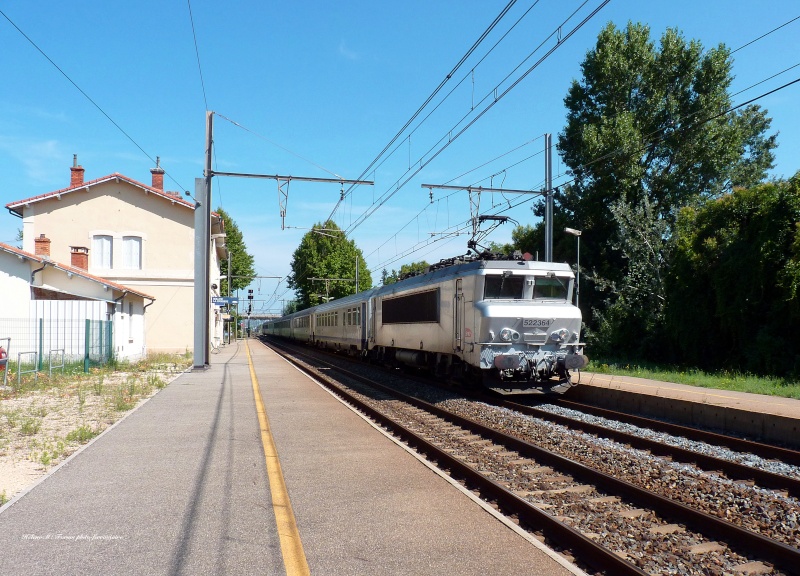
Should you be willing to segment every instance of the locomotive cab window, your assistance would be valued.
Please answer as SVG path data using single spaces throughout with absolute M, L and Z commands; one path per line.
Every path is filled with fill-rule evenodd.
M 553 276 L 541 277 L 537 276 L 535 279 L 533 297 L 535 299 L 560 300 L 566 300 L 568 296 L 569 278 Z
M 489 275 L 485 276 L 484 299 L 522 299 L 525 282 L 525 276 L 510 276 L 505 274 L 503 275 Z

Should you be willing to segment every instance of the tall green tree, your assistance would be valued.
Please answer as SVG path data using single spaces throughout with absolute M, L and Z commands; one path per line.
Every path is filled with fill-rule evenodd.
M 769 182 L 750 188 L 739 188 L 700 207 L 687 207 L 680 211 L 675 233 L 675 253 L 667 281 L 668 302 L 666 307 L 667 335 L 679 357 L 692 364 L 710 368 L 724 367 L 763 373 L 800 375 L 800 346 L 797 335 L 800 331 L 800 171 L 789 182 Z
M 662 229 L 663 239 L 669 239 L 678 209 L 729 192 L 734 186 L 751 185 L 763 180 L 773 164 L 776 135 L 767 135 L 771 121 L 757 105 L 731 111 L 730 89 L 733 63 L 729 51 L 723 44 L 706 51 L 697 40 L 688 41 L 675 29 L 666 30 L 656 46 L 646 25 L 630 23 L 623 31 L 608 23 L 581 65 L 582 77 L 571 84 L 566 97 L 567 123 L 558 138 L 557 147 L 574 180 L 555 194 L 556 212 L 566 225 L 584 231 L 581 259 L 583 265 L 593 271 L 599 287 L 609 290 L 604 294 L 590 289 L 582 292 L 584 308 L 597 309 L 601 315 L 611 307 L 625 307 L 625 314 L 614 316 L 632 321 L 633 326 L 610 325 L 609 332 L 625 332 L 646 324 L 659 313 L 659 299 L 648 299 L 653 308 L 639 308 L 640 301 L 615 293 L 622 285 L 633 286 L 640 281 L 652 286 L 664 272 L 659 266 L 635 267 L 623 248 L 637 237 Z M 628 216 L 645 219 L 637 225 Z M 660 266 L 668 266 L 668 259 L 662 257 Z
M 314 225 L 311 231 L 305 234 L 299 246 L 294 253 L 291 265 L 292 270 L 287 279 L 288 286 L 295 290 L 299 303 L 299 308 L 303 309 L 321 303 L 327 298 L 340 298 L 355 293 L 356 264 L 358 267 L 358 284 L 357 291 L 368 290 L 372 285 L 372 278 L 361 250 L 356 247 L 354 241 L 347 239 L 342 230 L 331 220 Z
M 244 288 L 250 284 L 255 274 L 253 257 L 247 250 L 242 234 L 235 221 L 221 207 L 216 210 L 224 222 L 224 228 L 226 235 L 225 242 L 231 264 L 231 293 Z M 221 289 L 220 293 L 224 295 L 229 294 L 227 278 L 228 258 L 219 262 L 222 275 Z

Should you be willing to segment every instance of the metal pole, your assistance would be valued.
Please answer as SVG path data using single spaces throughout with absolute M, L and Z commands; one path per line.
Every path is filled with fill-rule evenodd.
M 580 238 L 583 231 L 567 227 L 563 230 L 567 233 L 576 237 L 577 241 L 577 252 L 576 275 L 576 306 L 579 307 L 580 276 Z
M 209 261 L 210 237 L 212 159 L 213 129 L 213 112 L 206 111 L 206 152 L 204 175 L 203 179 L 195 179 L 195 198 L 196 198 L 194 223 L 195 229 L 194 288 L 194 314 L 193 369 L 204 369 L 209 363 L 209 351 L 210 265 Z
M 231 262 L 232 258 L 230 250 L 228 249 L 227 277 L 228 297 L 232 296 L 231 295 Z M 231 316 L 231 307 L 229 302 L 227 307 L 228 311 L 229 318 L 227 322 L 228 327 L 227 331 L 228 333 L 228 339 L 227 344 L 231 344 L 231 325 L 232 323 L 230 318 Z
M 553 262 L 553 201 L 552 178 L 552 136 L 548 132 L 545 136 L 545 262 Z
M 193 338 L 193 369 L 197 370 L 204 369 L 207 363 L 206 342 L 207 329 L 204 329 L 206 316 L 205 304 L 208 291 L 205 285 L 205 273 L 203 261 L 207 260 L 204 240 L 208 223 L 204 217 L 205 212 L 204 207 L 206 203 L 205 194 L 205 181 L 198 177 L 195 181 L 195 196 L 196 200 L 194 219 L 195 236 L 194 257 L 194 309 L 193 319 L 194 323 Z
M 577 260 L 576 283 L 576 307 L 580 308 L 579 307 L 580 282 L 580 234 L 577 237 Z

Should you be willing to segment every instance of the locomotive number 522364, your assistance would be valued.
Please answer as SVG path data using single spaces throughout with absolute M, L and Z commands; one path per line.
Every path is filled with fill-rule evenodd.
M 552 319 L 523 319 L 523 327 L 548 328 L 552 322 Z

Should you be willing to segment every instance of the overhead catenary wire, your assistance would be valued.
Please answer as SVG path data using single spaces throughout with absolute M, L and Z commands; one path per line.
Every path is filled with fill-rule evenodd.
M 706 119 L 703 121 L 710 121 L 721 116 L 729 113 L 737 109 L 752 103 L 761 98 L 792 85 L 796 82 L 793 81 L 764 94 L 737 105 L 733 106 L 711 118 Z M 731 97 L 735 96 L 753 88 L 754 87 L 763 83 L 799 66 L 800 64 L 797 64 L 785 69 L 778 73 L 773 75 L 731 95 Z M 376 249 L 370 255 L 380 251 L 389 241 L 407 227 L 412 222 L 425 212 L 425 208 L 409 220 L 406 225 L 402 227 L 387 240 Z M 760 36 L 754 40 L 747 43 L 741 47 L 736 49 L 734 52 L 752 44 L 756 41 L 767 36 L 771 33 L 798 19 L 799 18 L 795 18 L 774 29 L 768 33 Z M 405 251 L 402 255 L 391 258 L 377 267 L 378 268 L 385 264 L 389 264 L 400 259 L 406 255 Z M 474 168 L 448 181 L 448 183 L 459 179 L 478 168 Z M 609 156 L 610 152 L 591 161 L 585 165 L 589 165 L 594 162 L 599 161 Z M 558 186 L 562 186 L 574 181 L 574 178 L 563 182 L 559 182 Z M 695 115 L 690 115 L 680 119 L 677 121 L 685 121 Z M 657 132 L 653 132 L 644 138 L 650 138 Z M 419 248 L 412 248 L 411 253 L 416 252 Z M 542 183 L 532 188 L 535 189 L 541 187 Z M 492 162 L 490 161 L 481 165 L 479 168 Z M 656 141 L 647 145 L 653 145 L 658 142 Z M 485 177 L 482 181 L 491 178 L 489 177 Z M 560 174 L 559 177 L 563 175 Z
M 800 82 L 800 77 L 774 89 L 741 103 L 729 107 L 725 110 L 688 126 L 684 129 L 691 127 L 698 127 L 719 118 L 777 92 Z M 438 241 L 437 239 L 421 244 L 417 243 L 410 248 L 379 264 L 375 268 L 380 269 L 424 248 L 429 245 Z M 455 231 L 447 232 L 453 227 L 449 227 L 441 234 L 446 238 L 458 234 L 461 230 L 465 231 L 470 224 L 469 220 L 455 225 Z M 587 167 L 594 163 L 607 159 L 622 151 L 623 147 L 619 147 L 582 165 L 582 167 Z M 642 151 L 648 147 L 656 144 L 664 137 L 656 131 L 644 136 L 649 138 L 658 134 L 657 138 L 637 150 Z M 511 205 L 493 214 L 498 215 L 532 200 L 531 198 L 527 198 L 511 207 Z M 573 178 L 559 183 L 559 187 L 567 185 L 577 180 Z M 677 120 L 682 121 L 692 118 L 700 112 L 697 112 Z M 378 248 L 378 250 L 386 244 L 388 240 Z M 403 230 L 404 226 L 396 234 Z M 457 193 L 454 192 L 446 197 Z M 762 82 L 757 82 L 754 86 Z M 537 186 L 531 189 L 535 190 Z
M 464 63 L 474 52 L 514 5 L 517 0 L 511 0 L 501 11 L 500 13 L 461 58 L 458 62 L 411 117 L 382 150 L 363 171 L 357 179 L 363 179 L 373 168 L 380 159 L 386 152 L 399 138 L 443 88 L 452 78 L 452 77 Z M 332 218 L 341 202 L 337 203 L 328 219 Z M 349 194 L 351 188 L 345 194 Z
M 435 146 L 440 144 L 443 140 L 448 139 L 439 149 L 423 162 L 421 157 L 418 167 L 404 180 L 399 179 L 371 206 L 361 214 L 351 226 L 346 229 L 346 233 L 350 234 L 379 209 L 423 169 L 436 158 L 510 92 L 535 69 L 570 38 L 603 8 L 611 1 L 605 0 L 579 23 L 563 36 L 561 36 L 564 24 L 568 22 L 576 12 L 566 19 L 548 38 L 557 34 L 559 35 L 557 43 L 523 73 L 507 88 L 497 95 L 498 86 L 488 94 L 495 94 L 493 100 L 469 122 L 454 135 L 443 136 Z
M 473 97 L 471 110 L 475 108 L 474 97 L 474 73 L 477 67 L 481 64 L 533 9 L 538 4 L 540 0 L 536 0 L 512 25 L 478 61 L 471 69 L 468 73 L 464 75 L 460 81 L 454 85 L 451 89 L 408 134 L 410 144 L 410 137 L 433 115 L 466 80 L 471 78 L 473 81 Z M 388 154 L 384 155 L 385 150 L 382 152 L 383 160 L 371 167 L 373 171 L 379 168 L 395 154 L 402 144 L 402 142 L 398 142 L 397 146 Z M 340 203 L 336 204 L 328 219 L 332 219 L 338 208 Z M 353 187 L 350 187 L 344 196 L 352 196 Z M 409 157 L 409 171 L 412 163 Z M 411 122 L 409 122 L 404 129 L 408 127 Z
M 766 33 L 742 45 L 735 49 L 730 52 L 732 54 L 737 52 L 759 41 L 786 26 L 800 19 L 800 16 L 797 16 L 773 29 Z

